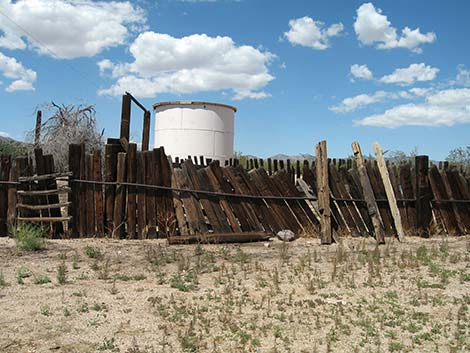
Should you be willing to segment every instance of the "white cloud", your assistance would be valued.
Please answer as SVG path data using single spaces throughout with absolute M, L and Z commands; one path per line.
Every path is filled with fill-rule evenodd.
M 407 91 L 405 90 L 394 92 L 380 90 L 372 94 L 361 94 L 343 99 L 339 105 L 332 106 L 328 109 L 336 113 L 345 113 L 354 111 L 376 103 L 383 103 L 392 100 L 407 100 L 414 99 L 417 97 L 421 97 L 427 94 L 431 90 L 427 89 L 417 88 L 413 88 Z
M 12 137 L 6 132 L 0 131 L 0 137 L 4 137 L 8 138 Z
M 22 90 L 35 90 L 33 85 L 36 80 L 37 76 L 36 72 L 30 69 L 25 68 L 25 67 L 13 57 L 9 57 L 0 52 L 0 70 L 6 78 L 14 80 L 10 84 L 5 90 L 8 92 L 12 92 Z
M 289 23 L 290 30 L 284 33 L 285 38 L 287 38 L 290 43 L 294 45 L 299 45 L 316 49 L 321 50 L 327 49 L 330 45 L 329 40 L 331 37 L 338 36 L 343 31 L 344 27 L 341 23 L 334 24 L 327 28 L 325 28 L 323 22 L 313 20 L 312 18 L 306 16 L 301 18 L 290 20 Z
M 470 123 L 470 89 L 466 88 L 450 89 L 438 91 L 426 97 L 424 103 L 415 103 L 400 105 L 387 110 L 382 114 L 371 115 L 359 120 L 355 121 L 355 125 L 366 126 L 376 126 L 392 128 L 396 128 L 402 126 L 452 126 L 456 124 Z
M 368 65 L 363 65 L 353 64 L 350 68 L 350 72 L 353 77 L 354 78 L 368 80 L 372 80 L 373 78 L 373 74 L 367 66 Z
M 176 38 L 166 34 L 151 32 L 144 32 L 137 37 L 130 47 L 130 52 L 134 58 L 133 62 L 115 64 L 101 61 L 98 65 L 104 70 L 110 71 L 112 76 L 117 79 L 116 83 L 107 89 L 102 89 L 98 93 L 102 95 L 119 95 L 127 90 L 140 97 L 152 97 L 160 93 L 188 93 L 230 89 L 234 91 L 235 95 L 234 99 L 251 98 L 263 98 L 269 95 L 261 90 L 274 78 L 269 72 L 268 66 L 275 56 L 271 53 L 247 45 L 237 46 L 230 37 L 210 37 L 204 34 L 196 34 L 180 38 Z
M 123 44 L 130 31 L 139 30 L 145 22 L 144 11 L 130 2 L 80 0 L 76 1 L 62 0 L 40 0 L 22 1 L 0 0 L 1 9 L 9 18 L 34 37 L 34 39 L 14 25 L 6 17 L 0 17 L 0 47 L 11 49 L 20 49 L 33 48 L 40 53 L 66 59 L 81 57 L 91 57 L 108 48 Z
M 357 10 L 357 17 L 354 26 L 355 32 L 360 42 L 365 45 L 375 45 L 379 49 L 406 48 L 417 53 L 422 53 L 421 44 L 432 43 L 437 39 L 435 33 L 429 32 L 425 34 L 421 33 L 419 28 L 412 30 L 408 27 L 403 28 L 401 35 L 397 35 L 397 30 L 387 18 L 387 16 L 383 15 L 381 9 L 376 9 L 372 3 L 363 3 Z
M 428 65 L 427 66 L 423 63 L 418 64 L 411 64 L 409 67 L 405 68 L 396 69 L 392 74 L 384 76 L 380 79 L 381 82 L 408 85 L 412 84 L 418 81 L 429 81 L 434 80 L 437 74 L 440 70 L 438 68 L 434 68 Z
M 463 65 L 459 65 L 457 69 L 458 73 L 457 71 L 456 80 L 452 83 L 466 87 L 470 87 L 470 69 L 468 70 L 465 69 Z

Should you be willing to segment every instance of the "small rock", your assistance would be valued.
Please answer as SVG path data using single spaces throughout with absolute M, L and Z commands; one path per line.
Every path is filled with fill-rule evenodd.
M 270 243 L 264 243 L 264 247 L 268 248 L 269 246 L 270 248 Z
M 281 240 L 286 242 L 287 241 L 291 241 L 295 239 L 295 233 L 290 230 L 282 230 L 277 233 L 277 237 Z

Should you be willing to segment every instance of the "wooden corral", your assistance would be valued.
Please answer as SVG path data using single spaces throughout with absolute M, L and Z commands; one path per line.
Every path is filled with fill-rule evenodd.
M 470 233 L 470 174 L 444 163 L 430 166 L 428 156 L 418 156 L 411 162 L 405 162 L 398 165 L 385 163 L 379 146 L 375 146 L 377 159 L 365 161 L 357 143 L 353 143 L 354 160 L 328 159 L 325 140 L 316 146 L 316 162 L 284 161 L 251 159 L 244 167 L 235 159 L 222 166 L 216 161 L 209 161 L 199 158 L 172 161 L 162 149 L 138 151 L 136 145 L 122 139 L 109 139 L 103 151 L 87 151 L 84 145 L 69 145 L 69 171 L 61 174 L 55 173 L 53 157 L 36 148 L 33 158 L 0 156 L 0 235 L 7 235 L 9 227 L 13 227 L 19 222 L 37 222 L 46 225 L 51 238 L 111 237 L 133 239 L 168 238 L 171 243 L 199 241 L 208 242 L 223 242 L 263 240 L 284 229 L 290 229 L 298 236 L 303 234 L 318 236 L 323 244 L 329 244 L 341 236 L 374 236 L 378 243 L 384 243 L 387 237 L 428 236 L 432 233 L 445 233 L 449 235 L 461 235 Z

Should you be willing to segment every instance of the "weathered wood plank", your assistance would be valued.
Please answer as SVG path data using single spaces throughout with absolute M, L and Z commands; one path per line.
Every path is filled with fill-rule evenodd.
M 127 207 L 127 235 L 128 239 L 136 239 L 136 207 L 137 209 L 136 200 L 136 186 L 128 186 Z M 128 147 L 127 158 L 127 181 L 130 183 L 137 183 L 137 145 L 134 143 L 130 143 Z
M 123 185 L 117 185 L 116 190 L 114 209 L 113 221 L 114 225 L 112 234 L 112 238 L 119 239 L 123 238 L 125 232 L 126 224 L 124 213 L 126 193 L 126 187 Z M 116 183 L 123 183 L 126 179 L 126 153 L 120 152 L 117 159 L 117 176 Z
M 361 152 L 360 146 L 358 142 L 352 142 L 352 149 L 354 154 L 361 184 L 365 201 L 367 205 L 369 216 L 371 217 L 374 229 L 374 233 L 378 244 L 385 244 L 385 237 L 384 230 L 377 205 L 372 187 L 367 172 L 364 159 Z
M 402 225 L 401 216 L 399 212 L 395 195 L 390 179 L 388 171 L 383 155 L 380 145 L 376 141 L 373 145 L 376 156 L 379 170 L 385 190 L 392 217 L 394 222 L 396 233 L 397 231 L 397 236 L 400 241 L 403 241 L 405 236 Z
M 328 172 L 328 162 L 326 141 L 322 141 L 316 145 L 315 150 L 316 162 L 315 160 L 316 168 L 317 193 L 320 215 L 320 238 L 322 244 L 331 244 L 333 240 L 332 234 L 331 219 L 330 194 Z

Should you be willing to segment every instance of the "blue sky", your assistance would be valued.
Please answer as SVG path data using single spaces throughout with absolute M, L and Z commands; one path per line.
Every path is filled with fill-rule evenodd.
M 235 150 L 264 157 L 278 153 L 292 154 L 313 153 L 315 143 L 323 139 L 328 140 L 329 156 L 344 157 L 351 154 L 351 142 L 358 139 L 366 153 L 371 152 L 373 141 L 379 141 L 384 149 L 409 152 L 415 148 L 434 159 L 444 159 L 450 149 L 470 144 L 470 53 L 468 16 L 470 3 L 466 1 L 294 1 L 231 0 L 197 1 L 98 1 L 32 0 L 24 2 L 0 0 L 0 99 L 2 103 L 0 132 L 20 140 L 33 125 L 35 109 L 50 101 L 67 104 L 95 104 L 99 124 L 109 138 L 119 134 L 120 94 L 127 89 L 149 108 L 157 101 L 180 100 L 207 100 L 235 105 L 238 109 L 236 116 Z M 133 110 L 131 135 L 140 142 L 142 116 L 138 110 Z

